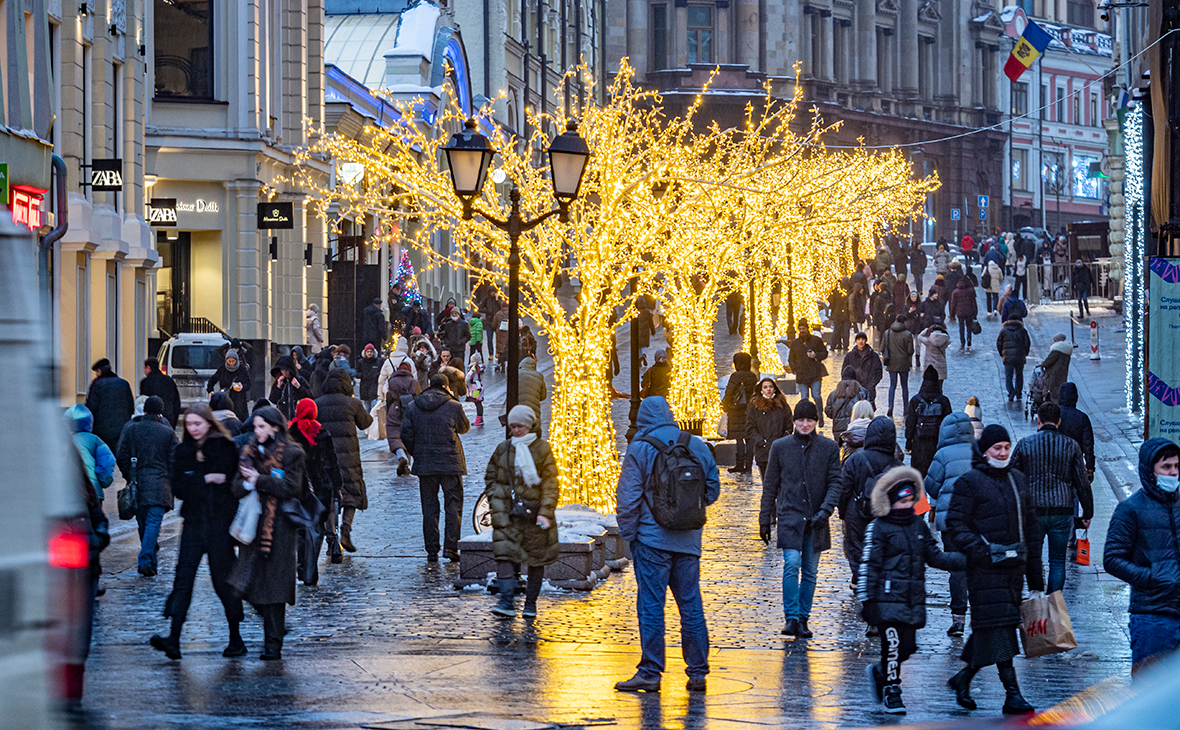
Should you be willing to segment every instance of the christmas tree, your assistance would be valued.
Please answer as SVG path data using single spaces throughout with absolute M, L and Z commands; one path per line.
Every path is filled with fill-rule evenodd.
M 399 288 L 401 293 L 401 299 L 397 302 L 398 308 L 421 303 L 421 294 L 417 285 L 414 269 L 408 255 L 408 249 L 402 249 L 401 259 L 396 269 L 396 273 L 390 282 L 390 286 Z

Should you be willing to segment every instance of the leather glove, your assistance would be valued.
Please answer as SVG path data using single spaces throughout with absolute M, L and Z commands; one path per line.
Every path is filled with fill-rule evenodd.
M 769 545 L 771 536 L 771 525 L 760 525 L 759 535 L 764 544 Z
M 824 509 L 819 509 L 815 514 L 812 519 L 813 524 L 822 522 L 826 520 L 831 515 Z

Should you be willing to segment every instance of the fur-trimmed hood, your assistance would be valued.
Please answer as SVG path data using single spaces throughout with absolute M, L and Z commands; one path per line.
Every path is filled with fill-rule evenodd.
M 753 407 L 762 412 L 768 412 L 775 409 L 783 409 L 788 407 L 788 402 L 785 396 L 780 393 L 776 393 L 772 398 L 766 398 L 760 394 L 751 398 L 750 403 Z
M 915 486 L 915 501 L 920 501 L 924 494 L 922 475 L 915 469 L 904 465 L 891 468 L 878 477 L 872 490 L 870 502 L 872 514 L 876 517 L 885 517 L 891 512 L 892 506 L 888 496 L 889 491 L 895 486 L 906 481 L 912 482 Z

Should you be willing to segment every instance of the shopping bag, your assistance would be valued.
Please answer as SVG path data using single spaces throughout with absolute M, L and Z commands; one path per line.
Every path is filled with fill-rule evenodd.
M 383 440 L 387 437 L 385 427 L 387 408 L 383 399 L 378 399 L 370 411 L 373 421 L 366 431 L 367 440 Z
M 915 515 L 923 515 L 930 511 L 932 508 L 924 491 L 922 493 L 921 499 L 916 502 L 914 507 Z
M 1020 609 L 1022 621 L 1020 628 L 1020 634 L 1026 658 L 1032 658 L 1076 649 L 1077 645 L 1069 615 L 1061 591 L 1057 591 L 1047 595 L 1043 595 L 1028 599 L 1022 603 Z
M 239 500 L 239 505 L 230 529 L 230 535 L 241 544 L 249 545 L 255 537 L 258 523 L 262 512 L 260 500 L 256 491 L 250 491 L 247 495 Z
M 117 502 L 119 518 L 125 520 L 133 519 L 137 516 L 138 506 L 137 457 L 132 456 L 131 461 L 131 472 L 125 486 L 117 492 Z
M 1077 539 L 1076 546 L 1076 564 L 1084 566 L 1090 566 L 1090 542 L 1088 538 L 1088 531 L 1083 533 L 1083 537 Z
M 724 438 L 728 436 L 728 413 L 722 413 L 718 423 L 717 430 L 718 435 Z

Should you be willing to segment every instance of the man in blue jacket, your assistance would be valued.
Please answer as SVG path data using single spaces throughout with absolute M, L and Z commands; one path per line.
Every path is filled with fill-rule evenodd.
M 679 609 L 682 632 L 682 649 L 688 677 L 688 691 L 705 692 L 708 670 L 708 637 L 699 585 L 699 568 L 702 530 L 670 530 L 657 524 L 650 507 L 650 484 L 658 450 L 642 440 L 647 437 L 671 444 L 681 435 L 665 397 L 653 396 L 643 400 L 638 413 L 638 432 L 626 452 L 617 490 L 617 517 L 620 536 L 630 544 L 638 590 L 637 604 L 642 653 L 635 676 L 615 685 L 616 690 L 658 692 L 664 667 L 665 651 L 664 610 L 667 590 L 671 588 Z M 695 437 L 690 440 L 689 448 L 704 470 L 707 485 L 706 504 L 713 504 L 720 495 L 719 473 L 707 443 Z
M 1129 622 L 1133 677 L 1157 659 L 1180 647 L 1180 561 L 1176 549 L 1180 535 L 1180 520 L 1177 488 L 1180 483 L 1180 447 L 1167 439 L 1151 438 L 1141 446 L 1139 454 L 1139 472 L 1142 488 L 1116 507 L 1109 526 L 1104 551 L 1104 570 L 1130 585 Z

